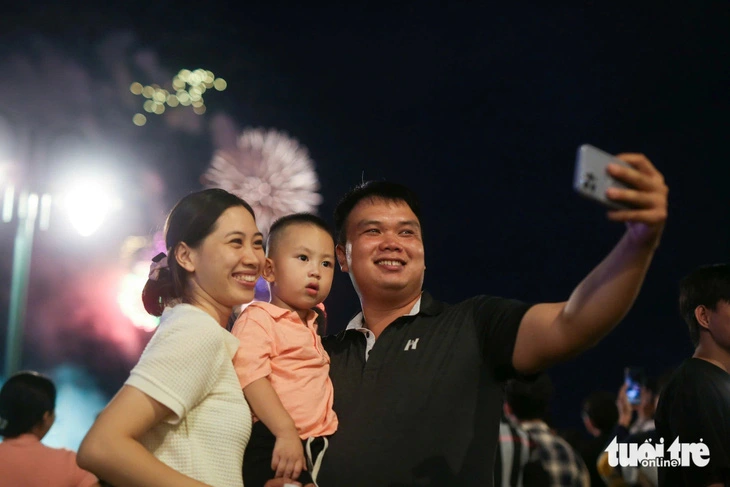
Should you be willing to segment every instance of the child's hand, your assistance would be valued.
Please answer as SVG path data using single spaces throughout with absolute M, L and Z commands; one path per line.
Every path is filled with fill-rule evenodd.
M 275 478 L 285 477 L 294 479 L 298 478 L 302 470 L 306 470 L 306 462 L 301 441 L 298 435 L 295 433 L 277 437 L 273 453 L 271 467 L 275 472 Z

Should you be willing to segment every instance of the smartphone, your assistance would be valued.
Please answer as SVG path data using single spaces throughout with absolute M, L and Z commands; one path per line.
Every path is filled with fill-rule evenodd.
M 638 405 L 641 400 L 641 391 L 645 381 L 645 374 L 643 368 L 639 367 L 626 367 L 625 369 L 624 380 L 627 387 L 626 393 L 629 403 L 633 405 Z
M 612 209 L 630 209 L 634 207 L 625 203 L 613 201 L 607 198 L 606 191 L 609 187 L 628 188 L 631 187 L 615 179 L 607 173 L 607 167 L 608 163 L 614 163 L 627 167 L 631 167 L 629 164 L 589 144 L 585 144 L 578 147 L 575 169 L 573 186 L 575 191 L 584 196 Z

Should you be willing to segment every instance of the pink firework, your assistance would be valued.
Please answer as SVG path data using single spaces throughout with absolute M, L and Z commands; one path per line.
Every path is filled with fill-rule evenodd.
M 307 149 L 285 134 L 275 130 L 251 129 L 245 131 L 238 137 L 236 147 L 232 149 L 221 149 L 216 152 L 209 168 L 203 176 L 203 183 L 208 187 L 218 187 L 233 193 L 244 199 L 254 208 L 259 228 L 265 235 L 272 224 L 277 218 L 293 213 L 302 212 L 316 213 L 316 207 L 322 202 L 322 197 L 318 194 L 319 182 Z

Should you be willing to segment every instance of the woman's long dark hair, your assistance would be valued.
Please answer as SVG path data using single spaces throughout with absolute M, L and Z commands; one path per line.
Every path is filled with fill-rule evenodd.
M 183 242 L 191 248 L 197 248 L 207 236 L 214 231 L 217 220 L 229 207 L 242 206 L 255 218 L 254 212 L 250 205 L 242 199 L 222 189 L 214 188 L 193 193 L 180 200 L 170 212 L 165 225 L 165 240 L 167 252 L 167 267 L 161 268 L 157 279 L 147 281 L 142 293 L 143 304 L 148 313 L 160 317 L 164 309 L 170 302 L 184 298 L 187 273 L 176 261 L 175 254 L 178 245 Z

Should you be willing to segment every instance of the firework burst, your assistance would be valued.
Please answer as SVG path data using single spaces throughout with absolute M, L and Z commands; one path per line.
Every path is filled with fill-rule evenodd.
M 311 159 L 306 148 L 285 134 L 274 130 L 251 129 L 244 131 L 238 138 L 235 149 L 221 149 L 216 152 L 209 168 L 203 176 L 203 183 L 208 187 L 218 187 L 233 193 L 246 200 L 255 210 L 258 228 L 265 234 L 276 219 L 289 214 L 300 212 L 314 213 L 323 199 L 317 192 L 319 188 L 319 182 Z

